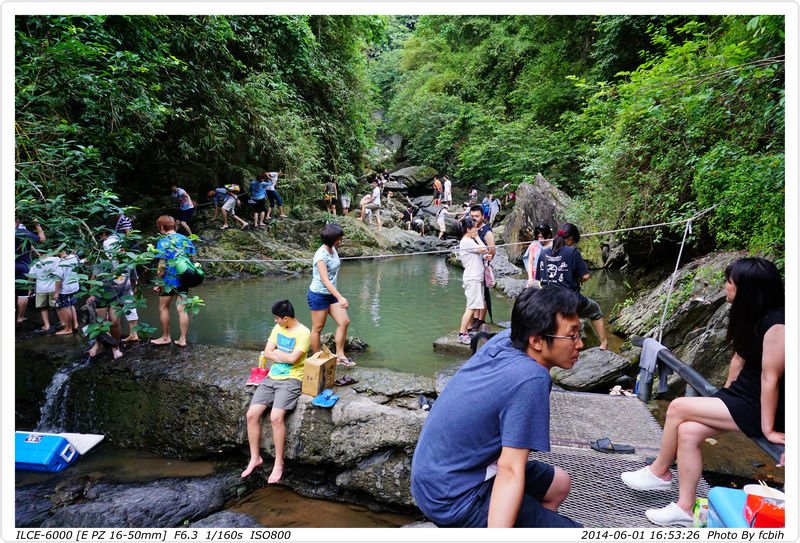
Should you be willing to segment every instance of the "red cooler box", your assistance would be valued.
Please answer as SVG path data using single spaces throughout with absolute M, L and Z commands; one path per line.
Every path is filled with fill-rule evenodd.
M 76 449 L 63 437 L 55 435 L 32 432 L 15 432 L 15 469 L 49 472 L 59 472 L 66 468 L 80 456 Z

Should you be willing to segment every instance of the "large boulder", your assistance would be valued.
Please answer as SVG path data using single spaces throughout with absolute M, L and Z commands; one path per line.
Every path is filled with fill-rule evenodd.
M 617 380 L 628 372 L 631 366 L 631 361 L 626 358 L 608 350 L 602 350 L 595 347 L 580 352 L 578 361 L 571 369 L 553 368 L 551 374 L 553 381 L 566 390 L 587 392 L 600 391 L 613 385 Z
M 162 528 L 183 526 L 185 522 L 201 519 L 222 509 L 226 502 L 246 492 L 251 492 L 265 483 L 264 478 L 257 475 L 243 480 L 237 470 L 206 477 L 161 479 L 143 484 L 96 482 L 86 477 L 71 478 L 57 483 L 50 481 L 16 488 L 16 525 L 22 527 L 36 526 L 49 527 L 107 527 Z
M 390 174 L 390 178 L 396 183 L 400 183 L 410 191 L 414 192 L 418 192 L 431 184 L 434 176 L 438 175 L 438 171 L 432 167 L 426 166 L 408 166 L 395 171 Z
M 495 289 L 500 291 L 505 296 L 512 299 L 516 299 L 519 295 L 527 286 L 527 279 L 521 279 L 510 277 L 499 277 L 496 282 Z
M 64 431 L 104 434 L 108 441 L 122 447 L 143 449 L 164 455 L 185 458 L 205 458 L 229 451 L 246 451 L 247 443 L 244 415 L 255 388 L 243 386 L 256 352 L 208 345 L 190 345 L 183 350 L 175 346 L 160 347 L 144 344 L 133 348 L 121 359 L 113 360 L 105 356 L 76 368 L 70 375 L 67 393 L 59 419 L 64 421 Z M 301 395 L 296 409 L 287 416 L 286 456 L 288 469 L 295 475 L 286 477 L 286 484 L 301 492 L 310 471 L 321 470 L 322 488 L 328 488 L 331 499 L 358 500 L 385 507 L 408 507 L 412 502 L 408 490 L 410 472 L 401 468 L 408 467 L 425 415 L 416 402 L 419 394 L 431 395 L 434 391 L 433 378 L 358 367 L 344 370 L 360 382 L 352 386 L 334 388 L 341 398 L 332 409 L 318 408 L 310 404 L 311 396 Z M 26 358 L 22 363 L 47 368 L 45 350 L 37 355 L 35 344 L 26 350 Z M 263 422 L 261 445 L 268 455 L 274 450 L 268 418 Z M 373 477 L 357 476 L 353 471 L 369 464 Z M 387 466 L 377 465 L 388 450 Z M 269 460 L 260 471 L 269 470 Z M 381 473 L 390 479 L 382 481 Z
M 567 220 L 567 210 L 571 204 L 571 199 L 562 191 L 552 184 L 540 174 L 537 174 L 533 183 L 521 183 L 517 188 L 516 193 L 517 199 L 514 207 L 505 220 L 505 229 L 504 236 L 506 243 L 517 243 L 523 241 L 530 240 L 530 236 L 524 235 L 528 229 L 532 230 L 539 223 L 549 224 L 554 230 L 560 224 Z M 525 245 L 512 245 L 508 247 L 509 258 L 514 262 L 523 253 L 526 247 Z
M 492 260 L 492 269 L 496 280 L 506 277 L 513 276 L 523 273 L 523 269 L 516 266 L 510 262 L 505 247 L 497 247 L 495 256 Z M 457 252 L 453 252 L 448 257 L 448 262 L 455 266 L 463 269 L 463 265 L 458 256 Z
M 742 252 L 722 252 L 711 254 L 686 264 L 678 270 L 670 297 L 669 308 L 662 335 L 662 343 L 678 357 L 705 376 L 713 385 L 720 386 L 724 384 L 732 353 L 725 337 L 727 322 L 728 305 L 725 301 L 724 280 L 724 269 L 730 262 L 747 255 Z M 659 326 L 671 280 L 668 276 L 654 288 L 636 297 L 636 301 L 622 310 L 619 317 L 612 324 L 614 331 L 627 335 L 637 335 L 645 337 L 658 337 Z M 684 388 L 684 383 L 676 374 L 669 378 L 670 395 L 680 394 Z

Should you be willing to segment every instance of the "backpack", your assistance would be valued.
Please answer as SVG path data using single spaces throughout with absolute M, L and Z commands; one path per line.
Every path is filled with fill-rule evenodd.
M 181 285 L 187 288 L 193 288 L 199 286 L 204 281 L 204 272 L 200 265 L 193 262 L 186 254 L 181 254 L 175 257 L 174 262 L 175 271 Z
M 235 193 L 240 193 L 241 189 L 239 184 L 232 183 L 224 185 L 224 188 L 228 191 Z

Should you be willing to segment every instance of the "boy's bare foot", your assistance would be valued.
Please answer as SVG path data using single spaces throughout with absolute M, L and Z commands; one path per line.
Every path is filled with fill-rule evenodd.
M 162 336 L 162 337 L 155 339 L 151 339 L 150 342 L 151 343 L 155 345 L 167 345 L 171 343 L 172 341 L 170 337 L 168 336 Z
M 69 330 L 63 329 L 65 330 L 61 330 L 55 333 L 55 335 L 69 335 L 73 334 L 73 330 Z
M 129 335 L 121 340 L 121 342 L 125 343 L 132 342 L 139 342 L 140 338 L 136 335 Z
M 271 473 L 268 479 L 268 484 L 274 484 L 278 482 L 282 478 L 283 472 L 283 465 L 275 464 Z
M 602 340 L 599 347 L 602 350 L 607 350 L 608 346 L 607 338 L 606 340 Z
M 245 470 L 241 474 L 242 478 L 249 476 L 255 468 L 259 466 L 263 463 L 263 459 L 260 456 L 255 459 L 251 459 L 248 465 Z
M 182 340 L 175 340 L 173 343 L 179 347 L 183 348 L 187 346 L 187 344 L 186 340 L 180 341 Z
M 116 348 L 112 350 L 113 359 L 116 359 L 114 360 L 121 358 L 123 355 L 122 351 Z

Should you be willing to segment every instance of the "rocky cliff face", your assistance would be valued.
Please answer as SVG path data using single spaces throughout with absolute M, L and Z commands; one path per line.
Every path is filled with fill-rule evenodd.
M 700 372 L 713 384 L 720 386 L 725 382 L 732 353 L 725 339 L 729 305 L 725 302 L 724 279 L 724 269 L 730 262 L 747 255 L 739 252 L 722 252 L 708 255 L 684 265 L 679 270 L 675 281 L 663 334 L 662 343 L 678 357 Z M 638 335 L 656 338 L 670 281 L 668 277 L 652 290 L 636 297 L 636 301 L 622 310 L 618 319 L 611 325 L 615 331 L 628 335 Z M 672 376 L 669 381 L 671 396 L 683 394 L 685 383 L 676 376 Z

